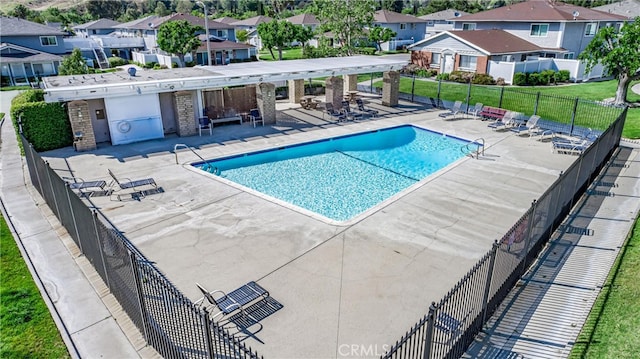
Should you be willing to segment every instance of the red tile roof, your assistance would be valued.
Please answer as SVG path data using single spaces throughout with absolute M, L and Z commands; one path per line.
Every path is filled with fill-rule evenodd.
M 577 21 L 622 21 L 627 19 L 623 16 L 604 12 L 583 7 L 550 0 L 529 0 L 529 1 L 517 3 L 490 10 L 468 15 L 458 17 L 455 21 L 499 21 L 534 22 L 545 21 L 554 22 Z

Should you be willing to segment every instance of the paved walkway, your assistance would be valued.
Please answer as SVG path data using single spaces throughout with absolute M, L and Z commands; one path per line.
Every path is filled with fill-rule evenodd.
M 66 244 L 72 241 L 35 189 L 30 184 L 26 164 L 20 154 L 14 129 L 9 118 L 10 101 L 18 92 L 0 92 L 0 112 L 6 113 L 6 119 L 1 127 L 0 168 L 0 206 L 36 282 L 73 358 L 126 358 L 153 357 L 155 352 L 146 347 L 142 340 L 134 344 L 129 341 L 118 323 L 126 327 L 130 321 L 122 313 L 112 295 L 108 294 L 95 278 L 95 272 L 85 258 L 77 252 L 70 252 Z
M 531 358 L 567 358 L 622 246 L 632 228 L 640 208 L 640 146 L 623 142 L 621 149 L 603 173 L 589 189 L 584 199 L 578 204 L 542 253 L 539 261 L 522 279 L 501 305 L 464 356 L 470 358 L 520 357 Z

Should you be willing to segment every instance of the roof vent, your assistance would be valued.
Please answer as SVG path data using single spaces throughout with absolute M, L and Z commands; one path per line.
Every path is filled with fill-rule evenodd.
M 459 17 L 462 15 L 460 13 L 456 11 L 455 13 L 454 11 L 454 17 Z
M 579 16 L 579 12 L 576 10 L 577 11 L 573 11 L 572 16 L 573 14 L 573 19 L 576 20 L 576 18 Z
M 131 77 L 135 77 L 136 75 L 136 68 L 132 67 L 129 67 L 127 71 L 128 73 Z

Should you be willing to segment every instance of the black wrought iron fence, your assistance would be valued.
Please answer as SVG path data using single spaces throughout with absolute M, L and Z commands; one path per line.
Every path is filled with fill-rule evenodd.
M 533 262 L 552 235 L 610 158 L 618 146 L 626 116 L 626 110 L 617 110 L 616 117 L 606 129 L 549 188 L 539 199 L 535 200 L 527 211 L 492 248 L 438 303 L 432 303 L 427 314 L 396 342 L 382 358 L 458 358 L 462 356 L 482 327 Z
M 42 196 L 83 253 L 90 262 L 134 324 L 142 334 L 148 344 L 155 348 L 164 358 L 259 358 L 257 352 L 246 345 L 236 334 L 232 334 L 211 319 L 206 309 L 197 306 L 180 292 L 118 229 L 114 227 L 100 211 L 87 205 L 88 199 L 81 199 L 38 154 L 22 135 L 21 136 L 31 180 L 34 186 Z

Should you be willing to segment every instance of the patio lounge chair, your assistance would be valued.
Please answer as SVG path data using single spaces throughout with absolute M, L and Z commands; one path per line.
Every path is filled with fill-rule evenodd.
M 566 154 L 572 154 L 577 155 L 581 153 L 589 147 L 593 142 L 585 139 L 581 140 L 568 139 L 563 137 L 554 137 L 552 140 L 552 148 L 553 152 L 557 153 Z
M 114 191 L 108 188 L 106 190 L 107 182 L 103 180 L 86 181 L 81 178 L 69 177 L 61 177 L 68 184 L 70 189 L 77 190 L 81 197 L 104 196 L 108 196 Z
M 455 102 L 452 108 L 446 112 L 442 113 L 439 114 L 439 117 L 446 119 L 455 119 L 459 113 L 462 113 L 462 102 L 460 101 L 455 101 Z
M 263 123 L 262 124 L 263 127 L 264 125 L 264 120 L 260 113 L 258 109 L 257 108 L 255 109 L 251 109 L 249 113 L 249 117 L 252 123 L 254 128 L 256 127 L 256 123 L 259 122 Z
M 473 115 L 474 119 L 479 117 L 480 114 L 483 108 L 484 107 L 482 103 L 475 103 L 477 104 L 473 107 L 468 109 L 467 113 Z
M 517 125 L 517 118 L 519 115 L 519 113 L 511 111 L 507 111 L 504 117 L 493 122 L 487 126 L 495 131 L 503 129 L 507 129 Z
M 332 103 L 328 102 L 325 105 L 326 112 L 330 117 L 335 118 L 336 118 L 338 122 L 344 121 L 346 120 L 346 116 L 345 114 L 334 109 Z
M 510 128 L 510 131 L 517 133 L 519 135 L 524 134 L 522 133 L 529 134 L 534 133 L 536 132 L 538 120 L 540 119 L 540 116 L 536 115 L 532 115 L 527 121 L 526 123 Z
M 362 99 L 358 98 L 357 97 L 356 102 L 358 109 L 361 113 L 365 113 L 373 117 L 377 117 L 379 112 L 380 111 L 378 111 L 374 109 L 369 109 L 365 108 L 364 104 Z
M 342 101 L 342 109 L 347 117 L 348 118 L 354 120 L 362 119 L 363 115 L 362 113 L 351 111 L 349 101 Z
M 161 193 L 165 191 L 160 187 L 158 187 L 154 179 L 150 178 L 135 180 L 131 180 L 129 179 L 125 182 L 120 181 L 110 169 L 108 169 L 108 173 L 113 179 L 112 184 L 117 184 L 120 190 L 132 189 L 134 193 L 129 193 L 133 199 L 139 200 L 149 194 Z M 149 190 L 143 190 L 139 188 L 146 186 L 152 186 L 153 188 Z M 117 199 L 122 201 L 121 194 L 117 194 Z
M 204 296 L 195 302 L 195 304 L 201 306 L 205 305 L 205 300 L 211 305 L 217 308 L 217 313 L 212 313 L 212 318 L 223 317 L 239 310 L 246 316 L 245 307 L 257 300 L 266 300 L 269 296 L 269 292 L 253 281 L 252 281 L 228 293 L 220 290 L 209 291 L 199 284 L 195 284 Z

